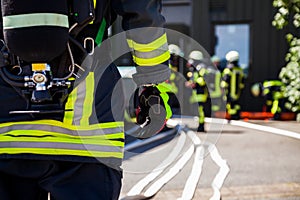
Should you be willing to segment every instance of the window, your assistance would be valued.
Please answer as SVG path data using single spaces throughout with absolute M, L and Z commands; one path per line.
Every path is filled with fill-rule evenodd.
M 215 45 L 215 54 L 222 59 L 225 59 L 225 56 L 228 51 L 234 50 L 238 51 L 240 55 L 240 59 L 239 63 L 240 65 L 244 70 L 247 75 L 247 73 L 249 65 L 249 60 L 250 38 L 250 25 L 248 24 L 227 24 L 225 25 L 215 25 L 216 44 Z M 224 66 L 224 61 L 223 64 Z

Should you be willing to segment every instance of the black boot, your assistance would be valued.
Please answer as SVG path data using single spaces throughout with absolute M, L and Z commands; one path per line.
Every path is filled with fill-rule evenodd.
M 232 120 L 240 120 L 240 115 L 236 114 L 235 115 L 231 115 L 230 118 Z
M 205 124 L 199 124 L 198 129 L 197 127 L 197 132 L 205 132 L 204 125 Z

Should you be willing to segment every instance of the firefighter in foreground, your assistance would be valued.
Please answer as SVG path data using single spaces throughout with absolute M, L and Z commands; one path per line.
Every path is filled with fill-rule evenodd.
M 63 200 L 79 199 L 83 200 L 117 200 L 121 189 L 122 172 L 120 168 L 123 156 L 124 138 L 123 123 L 123 88 L 117 84 L 121 77 L 115 65 L 97 67 L 104 55 L 97 53 L 97 48 L 101 49 L 107 36 L 107 29 L 113 22 L 117 14 L 123 16 L 123 29 L 127 31 L 127 42 L 133 53 L 133 58 L 137 66 L 137 73 L 132 76 L 139 88 L 143 89 L 138 98 L 139 103 L 137 121 L 140 132 L 139 137 L 144 138 L 154 135 L 164 126 L 165 120 L 171 116 L 171 111 L 167 103 L 168 96 L 160 84 L 169 78 L 170 72 L 168 65 L 169 53 L 166 35 L 163 29 L 151 29 L 135 31 L 131 29 L 145 27 L 164 27 L 164 18 L 160 13 L 161 1 L 132 1 L 126 0 L 98 1 L 66 1 L 54 0 L 38 1 L 2 0 L 2 4 L 3 34 L 1 44 L 0 89 L 1 93 L 0 130 L 1 147 L 0 152 L 0 197 L 4 200 L 47 200 L 50 192 L 50 199 Z M 84 62 L 90 58 L 92 62 Z M 78 84 L 73 80 L 79 80 Z
M 207 70 L 205 65 L 203 61 L 203 55 L 201 51 L 195 50 L 196 51 L 192 51 L 189 55 L 189 59 L 187 64 L 188 70 L 187 76 L 188 80 L 185 85 L 190 88 L 193 88 L 193 92 L 191 97 L 190 98 L 190 103 L 197 103 L 198 105 L 199 118 L 199 122 L 197 130 L 199 132 L 205 132 L 205 126 L 204 128 L 205 120 L 205 113 L 204 106 L 208 99 L 208 91 L 204 77 Z
M 223 72 L 222 76 L 222 80 L 221 87 L 225 90 L 226 98 L 225 100 L 227 101 L 226 106 L 227 114 L 229 115 L 229 119 L 237 120 L 240 119 L 240 115 L 241 109 L 239 102 L 240 97 L 243 89 L 244 87 L 244 75 L 243 71 L 239 65 L 239 53 L 236 51 L 229 51 L 226 55 L 225 57 L 227 62 L 227 65 Z
M 265 101 L 264 109 L 263 110 L 267 112 L 271 112 L 273 114 L 273 118 L 276 120 L 280 120 L 281 118 L 281 113 L 286 110 L 284 105 L 286 100 L 284 96 L 283 91 L 284 84 L 279 80 L 267 80 L 262 83 L 255 83 L 251 88 L 251 93 L 256 97 L 260 97 L 258 96 L 264 97 Z

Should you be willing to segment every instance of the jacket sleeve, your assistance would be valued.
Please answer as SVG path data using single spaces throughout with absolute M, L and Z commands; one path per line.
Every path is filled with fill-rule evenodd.
M 168 66 L 168 62 L 170 55 L 168 49 L 167 37 L 164 29 L 163 28 L 165 21 L 164 17 L 161 14 L 161 0 L 112 0 L 112 6 L 115 12 L 122 17 L 122 27 L 126 32 L 127 42 L 132 52 L 132 56 L 134 61 L 137 66 L 137 72 L 133 76 L 134 81 L 139 85 L 148 84 L 155 84 L 160 83 L 168 79 L 170 75 L 170 70 Z

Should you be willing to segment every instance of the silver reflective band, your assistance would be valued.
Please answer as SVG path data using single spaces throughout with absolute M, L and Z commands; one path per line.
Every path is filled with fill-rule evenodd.
M 53 13 L 36 13 L 32 14 L 24 14 L 5 16 L 3 18 L 3 28 L 6 29 L 22 28 L 26 27 L 41 26 L 58 26 L 62 27 L 69 28 L 68 17 L 69 16 L 61 14 Z
M 57 142 L 30 142 L 24 141 L 20 142 L 10 141 L 9 143 L 7 142 L 1 142 L 0 144 L 0 148 L 37 148 L 52 149 L 56 149 L 75 150 L 82 150 L 86 151 L 86 150 L 90 151 L 109 152 L 121 152 L 123 151 L 123 147 L 119 146 L 108 146 L 102 145 L 84 144 Z
M 8 133 L 13 131 L 24 130 L 32 130 L 32 132 L 36 131 L 37 130 L 46 130 L 47 132 L 62 133 L 72 136 L 89 136 L 106 135 L 124 132 L 122 127 L 108 128 L 106 128 L 100 127 L 96 129 L 84 130 L 78 129 L 77 130 L 75 126 L 72 126 L 73 130 L 71 129 L 66 128 L 57 126 L 40 124 L 17 124 L 15 125 L 0 127 L 0 136 L 1 136 Z
M 134 50 L 134 53 L 136 57 L 146 59 L 154 58 L 161 55 L 167 51 L 168 51 L 168 44 L 166 43 L 164 44 L 160 47 L 157 49 L 150 51 L 145 52 L 137 50 Z

